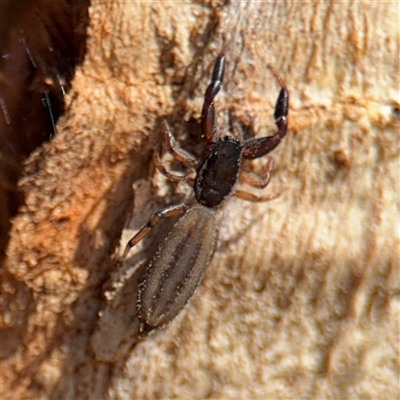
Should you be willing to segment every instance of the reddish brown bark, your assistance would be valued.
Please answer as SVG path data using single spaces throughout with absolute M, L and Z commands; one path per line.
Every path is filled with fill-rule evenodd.
M 128 398 L 245 398 L 398 397 L 398 319 L 399 251 L 398 222 L 399 36 L 395 6 L 388 3 L 284 3 L 280 2 L 172 3 L 93 2 L 90 12 L 88 54 L 73 83 L 74 95 L 68 96 L 68 111 L 58 125 L 58 135 L 29 158 L 20 185 L 27 201 L 13 222 L 6 266 L 9 279 L 2 293 L 11 292 L 3 323 L 8 328 L 18 327 L 13 350 L 2 362 L 3 397 Z M 278 88 L 265 67 L 270 62 L 286 80 L 291 95 L 289 134 L 274 155 L 276 168 L 267 192 L 281 194 L 277 200 L 255 205 L 232 199 L 221 214 L 219 244 L 203 281 L 187 308 L 168 328 L 116 356 L 111 364 L 97 360 L 89 343 L 101 307 L 113 305 L 113 299 L 102 300 L 103 284 L 111 274 L 123 274 L 128 265 L 118 266 L 112 254 L 131 208 L 131 184 L 136 181 L 132 228 L 136 231 L 157 208 L 174 199 L 175 188 L 153 173 L 151 151 L 161 136 L 158 128 L 163 117 L 176 127 L 186 149 L 199 142 L 195 121 L 199 121 L 202 99 L 216 54 L 229 41 L 225 86 L 216 103 L 219 125 L 227 131 L 229 111 L 236 126 L 242 124 L 261 137 L 274 128 L 272 112 Z M 151 248 L 133 256 L 132 265 L 148 258 L 160 238 L 155 234 Z M 112 327 L 104 331 L 104 342 L 114 340 Z

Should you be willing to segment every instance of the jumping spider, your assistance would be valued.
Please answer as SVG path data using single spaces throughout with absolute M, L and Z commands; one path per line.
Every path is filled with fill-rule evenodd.
M 265 156 L 278 146 L 287 131 L 289 94 L 284 82 L 272 67 L 268 66 L 281 88 L 276 103 L 274 113 L 275 122 L 278 129 L 276 133 L 271 136 L 250 139 L 242 142 L 229 136 L 220 137 L 216 124 L 214 100 L 222 85 L 225 67 L 225 51 L 222 51 L 215 60 L 211 81 L 205 93 L 201 117 L 202 130 L 209 150 L 200 163 L 194 156 L 173 146 L 173 131 L 166 121 L 162 123 L 162 130 L 168 150 L 176 160 L 189 167 L 197 169 L 196 175 L 194 179 L 186 175 L 178 175 L 167 170 L 156 156 L 156 167 L 171 180 L 179 181 L 184 180 L 194 187 L 194 198 L 189 202 L 167 207 L 155 213 L 150 219 L 127 244 L 123 256 L 127 256 L 131 248 L 144 238 L 162 218 L 179 217 L 140 279 L 137 302 L 138 316 L 140 323 L 140 335 L 146 335 L 155 329 L 167 325 L 183 308 L 195 291 L 213 254 L 217 238 L 216 213 L 225 199 L 232 195 L 248 201 L 264 201 L 272 197 L 259 197 L 245 191 L 233 189 L 239 175 L 242 159 L 251 160 Z M 242 172 L 241 180 L 250 186 L 262 189 L 268 185 L 274 161 L 269 157 L 261 176 Z

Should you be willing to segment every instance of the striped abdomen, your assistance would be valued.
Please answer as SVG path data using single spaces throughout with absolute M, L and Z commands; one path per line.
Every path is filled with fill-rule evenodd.
M 215 210 L 198 205 L 190 209 L 176 222 L 171 231 L 161 245 L 144 274 L 139 285 L 138 302 L 138 316 L 141 323 L 141 334 L 147 334 L 152 330 L 166 325 L 176 316 L 190 299 L 199 283 L 213 253 L 217 235 L 217 229 L 215 221 Z

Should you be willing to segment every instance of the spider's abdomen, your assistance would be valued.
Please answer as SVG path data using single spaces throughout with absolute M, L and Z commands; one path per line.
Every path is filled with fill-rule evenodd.
M 145 336 L 153 330 L 166 325 L 173 320 L 190 299 L 198 285 L 213 254 L 217 237 L 217 230 L 214 210 L 196 205 L 189 210 L 178 220 L 169 234 L 160 246 L 154 258 L 142 277 L 139 286 L 137 305 L 138 309 L 138 317 L 141 325 L 140 329 L 141 335 Z
M 240 166 L 242 147 L 241 143 L 235 139 L 228 137 L 224 137 L 217 141 L 213 146 L 207 156 L 203 161 L 198 169 L 194 187 L 196 200 L 202 205 L 209 208 L 215 207 L 221 204 L 224 199 L 231 193 L 233 187 L 236 182 Z

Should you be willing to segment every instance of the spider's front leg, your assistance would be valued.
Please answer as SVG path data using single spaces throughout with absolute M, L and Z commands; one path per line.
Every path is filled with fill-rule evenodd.
M 253 159 L 261 157 L 267 154 L 277 147 L 282 139 L 286 134 L 287 130 L 288 118 L 289 94 L 284 82 L 273 68 L 272 66 L 268 65 L 268 67 L 281 87 L 281 89 L 276 102 L 274 114 L 275 122 L 278 130 L 274 135 L 261 138 L 250 139 L 244 143 L 243 152 L 242 154 L 245 159 Z
M 204 97 L 204 101 L 201 115 L 201 119 L 202 129 L 205 136 L 207 144 L 210 145 L 216 141 L 217 129 L 216 123 L 215 112 L 214 99 L 218 93 L 222 85 L 225 69 L 225 54 L 226 48 L 224 48 L 218 56 L 215 62 L 212 74 L 211 82 L 207 88 Z

